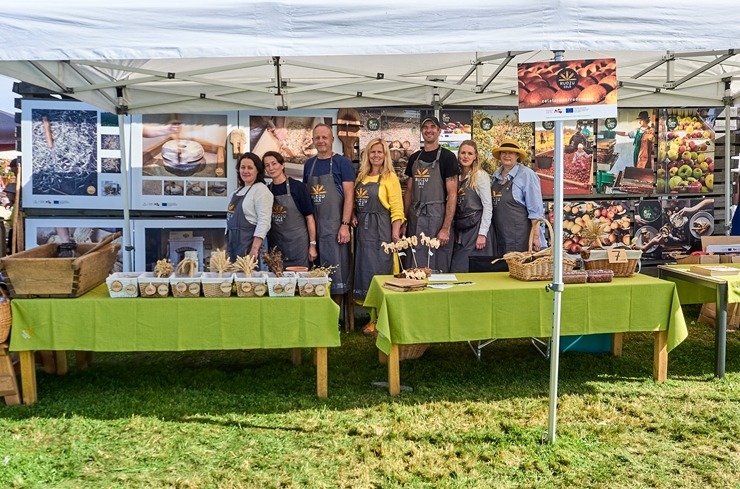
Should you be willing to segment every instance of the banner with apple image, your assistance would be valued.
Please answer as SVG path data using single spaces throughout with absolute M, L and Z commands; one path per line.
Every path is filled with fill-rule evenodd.
M 708 109 L 695 108 L 697 109 L 661 109 L 659 119 L 658 166 L 657 173 L 659 180 L 658 190 L 667 193 L 708 193 L 713 191 L 714 181 L 715 134 L 712 125 L 704 116 L 709 113 Z

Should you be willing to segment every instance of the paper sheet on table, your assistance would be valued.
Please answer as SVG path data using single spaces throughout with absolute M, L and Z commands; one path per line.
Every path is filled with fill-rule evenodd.
M 428 279 L 429 282 L 453 282 L 457 281 L 457 278 L 455 274 L 432 274 Z
M 454 287 L 454 285 L 445 283 L 436 283 L 434 284 L 429 284 L 428 283 L 427 288 L 440 289 L 445 289 Z

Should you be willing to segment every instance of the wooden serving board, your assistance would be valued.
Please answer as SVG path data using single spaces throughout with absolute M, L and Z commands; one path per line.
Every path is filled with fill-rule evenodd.
M 397 278 L 395 279 L 387 280 L 383 285 L 383 287 L 392 290 L 402 292 L 417 291 L 422 290 L 427 286 L 427 282 L 420 280 L 409 279 L 403 278 Z

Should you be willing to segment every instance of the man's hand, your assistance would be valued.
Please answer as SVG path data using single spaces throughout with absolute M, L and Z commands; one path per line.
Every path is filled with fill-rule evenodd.
M 440 247 L 443 247 L 447 245 L 450 239 L 450 231 L 449 229 L 441 228 L 437 235 L 437 238 L 440 242 Z
M 345 244 L 350 242 L 350 235 L 349 226 L 345 225 L 341 225 L 339 229 L 338 236 L 338 243 L 341 244 Z

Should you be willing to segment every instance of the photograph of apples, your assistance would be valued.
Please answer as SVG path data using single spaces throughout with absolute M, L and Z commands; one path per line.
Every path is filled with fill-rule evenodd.
M 714 146 L 715 132 L 706 117 L 709 109 L 661 109 L 659 123 L 660 131 L 658 143 L 658 167 L 656 172 L 658 179 L 658 191 L 669 193 L 708 193 L 714 190 Z
M 632 239 L 631 231 L 632 227 L 631 209 L 628 201 L 608 201 L 595 201 L 565 202 L 563 208 L 563 250 L 571 256 L 579 256 L 581 248 L 598 246 L 605 247 L 611 247 L 618 244 L 629 245 Z M 548 215 L 550 222 L 553 222 L 553 202 L 548 202 Z

